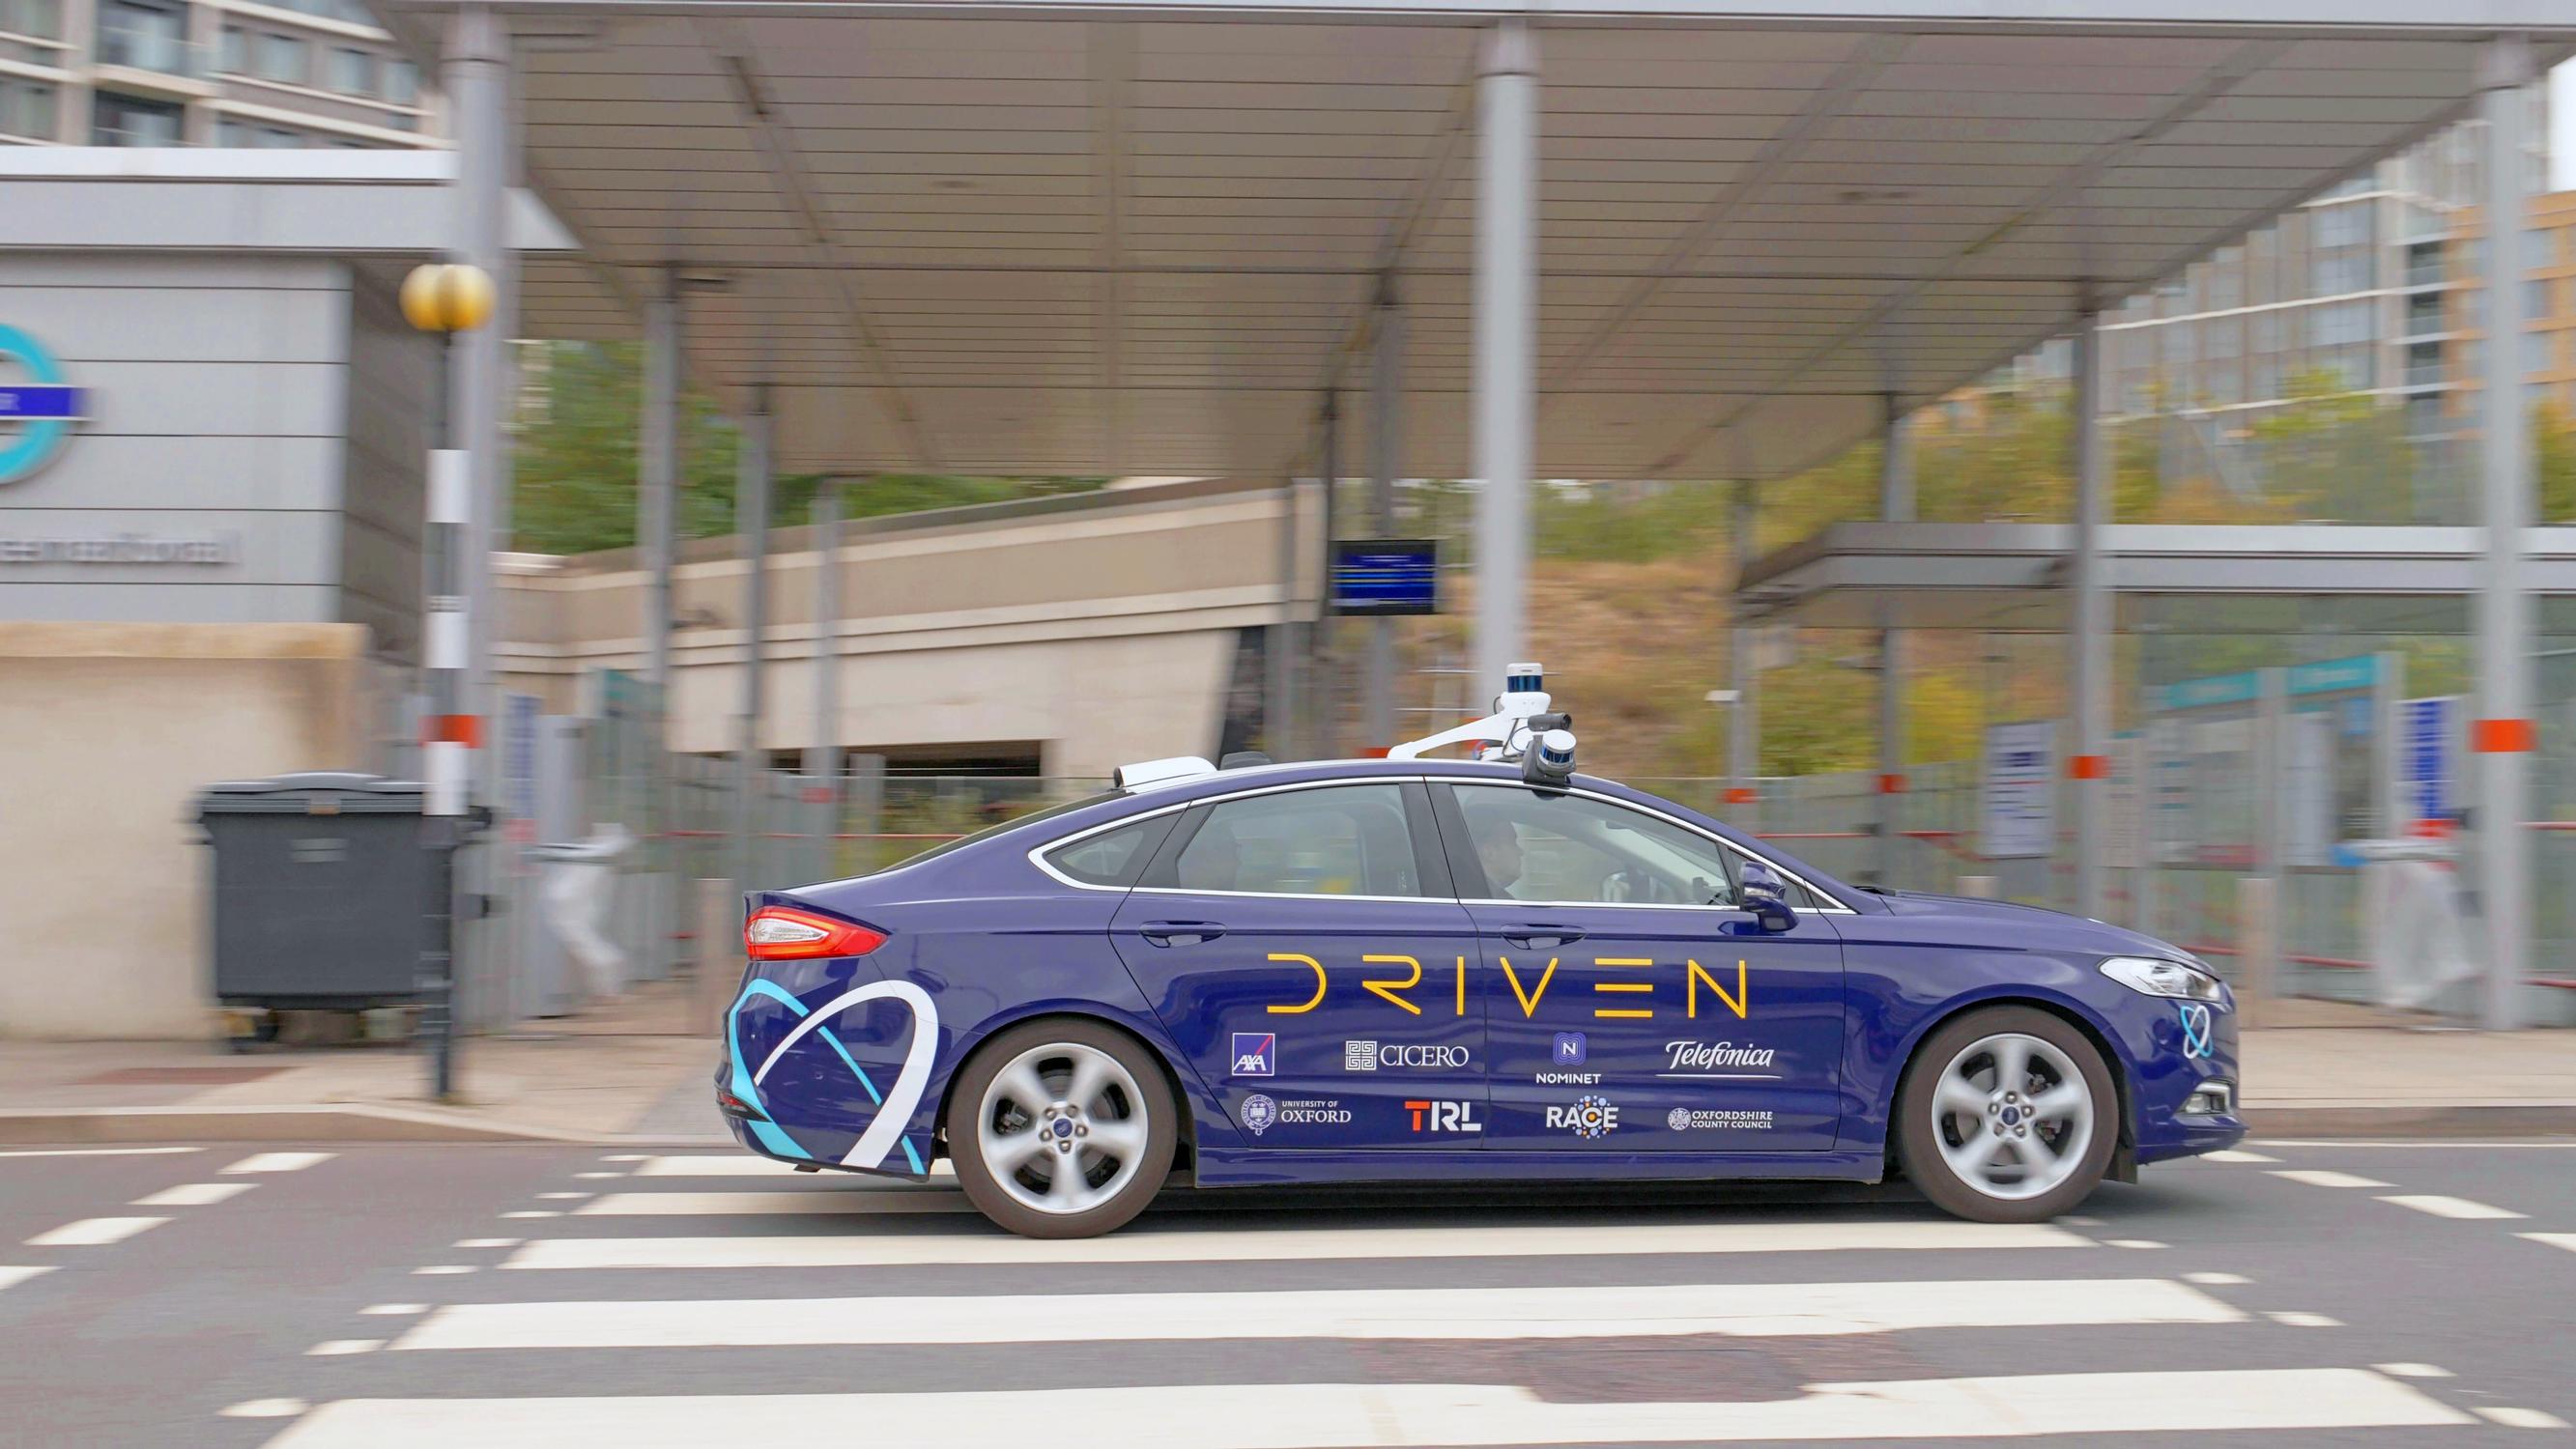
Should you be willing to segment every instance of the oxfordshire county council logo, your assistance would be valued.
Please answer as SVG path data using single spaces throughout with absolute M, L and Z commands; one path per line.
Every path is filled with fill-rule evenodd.
M 1258 1137 L 1277 1121 L 1277 1107 L 1275 1101 L 1267 1095 L 1257 1093 L 1246 1097 L 1241 1108 L 1241 1119 L 1244 1125 Z
M 58 361 L 29 335 L 18 328 L 0 325 L 0 364 L 13 364 L 30 375 L 26 383 L 0 382 L 0 427 L 16 423 L 16 436 L 0 442 L 0 484 L 12 483 L 37 472 L 57 456 L 68 436 L 71 423 L 84 420 L 84 391 L 68 385 Z
M 2210 1057 L 2214 1051 L 2214 1036 L 2210 1008 L 2198 1003 L 2182 1003 L 2178 1008 L 2182 1033 L 2182 1052 L 2187 1059 Z
M 1687 1108 L 1675 1107 L 1669 1111 L 1666 1121 L 1668 1129 L 1674 1131 L 1685 1131 L 1691 1127 L 1691 1115 Z
M 1232 1075 L 1239 1077 L 1269 1077 L 1275 1074 L 1277 1040 L 1275 1033 L 1234 1032 L 1231 1037 Z

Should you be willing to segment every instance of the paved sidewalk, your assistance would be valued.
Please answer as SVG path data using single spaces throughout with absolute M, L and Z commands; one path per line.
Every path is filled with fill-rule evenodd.
M 428 1100 L 427 1059 L 416 1043 L 366 1043 L 314 1048 L 255 1048 L 234 1054 L 211 1042 L 0 1042 L 0 1142 L 33 1143 L 171 1140 L 508 1141 L 717 1141 L 727 1136 L 707 1090 L 717 1048 L 710 1033 L 696 1030 L 688 980 L 683 978 L 647 986 L 580 1016 L 527 1025 L 504 1035 L 465 1037 L 458 1046 L 459 1101 L 443 1104 Z
M 717 1049 L 711 1034 L 696 1029 L 686 978 L 650 986 L 581 1016 L 461 1043 L 461 1103 L 428 1102 L 425 1058 L 409 1043 L 227 1053 L 211 1043 L 156 1042 L 0 1043 L 0 1142 L 23 1144 L 197 1140 L 423 1141 L 549 1141 L 683 1144 L 728 1141 L 707 1089 Z M 2258 1136 L 2576 1135 L 2576 1030 L 2490 1034 L 2342 1025 L 2248 1030 L 2244 1038 L 2244 1109 Z

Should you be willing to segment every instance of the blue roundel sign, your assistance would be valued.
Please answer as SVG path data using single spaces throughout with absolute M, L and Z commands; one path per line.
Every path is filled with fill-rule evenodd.
M 0 325 L 0 484 L 11 483 L 37 472 L 56 457 L 67 439 L 71 424 L 84 419 L 84 390 L 68 385 L 58 360 L 31 336 L 16 327 Z M 6 376 L 9 370 L 24 374 L 23 379 Z

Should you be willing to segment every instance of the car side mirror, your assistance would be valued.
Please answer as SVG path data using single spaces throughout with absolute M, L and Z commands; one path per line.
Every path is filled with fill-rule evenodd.
M 1785 882 L 1768 864 L 1757 861 L 1747 861 L 1741 869 L 1739 890 L 1744 908 L 1751 913 L 1760 930 L 1769 934 L 1783 934 L 1795 928 L 1796 914 L 1787 903 Z

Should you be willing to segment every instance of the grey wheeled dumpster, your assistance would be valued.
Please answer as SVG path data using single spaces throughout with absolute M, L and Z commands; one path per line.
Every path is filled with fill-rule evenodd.
M 197 800 L 197 817 L 212 848 L 211 933 L 214 995 L 226 1006 L 290 1009 L 354 1010 L 419 1002 L 425 895 L 431 869 L 421 838 L 422 784 L 356 773 L 313 772 L 211 785 Z

